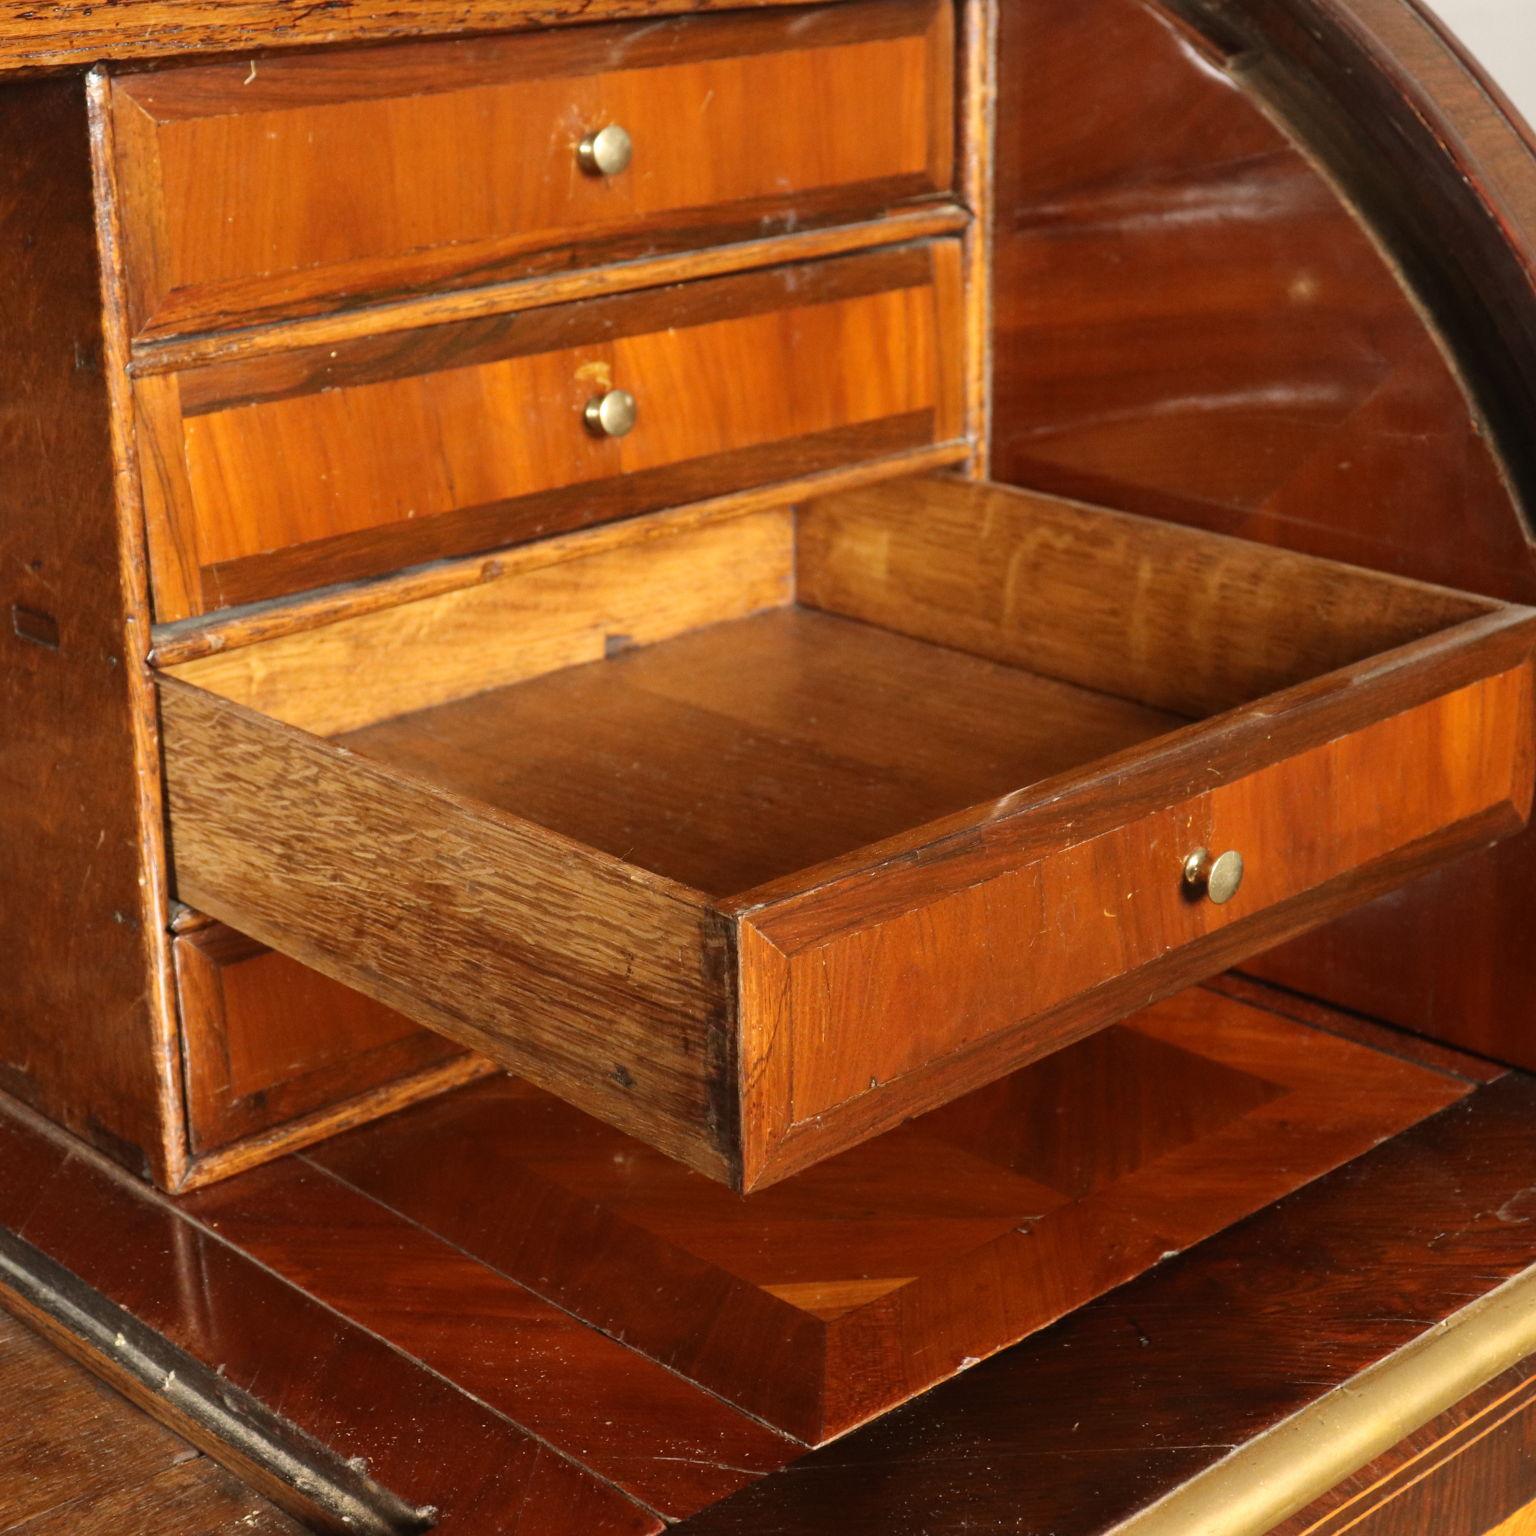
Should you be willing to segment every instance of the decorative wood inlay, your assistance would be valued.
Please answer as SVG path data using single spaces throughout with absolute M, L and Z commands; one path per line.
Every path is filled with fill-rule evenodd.
M 816 1441 L 838 1434 L 956 1372 L 1467 1093 L 1467 1083 L 1199 990 L 1161 1004 L 992 1086 L 744 1201 L 518 1081 L 492 1080 L 312 1150 L 310 1161 L 565 1308 L 802 1439 Z M 278 1240 L 259 1250 L 281 1272 L 290 1262 Z

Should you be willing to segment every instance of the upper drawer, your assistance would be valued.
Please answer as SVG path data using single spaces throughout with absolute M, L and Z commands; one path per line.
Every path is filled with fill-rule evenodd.
M 544 33 L 181 68 L 113 78 L 109 98 L 130 324 L 135 335 L 157 335 L 313 312 L 364 298 L 491 282 L 508 276 L 865 216 L 950 187 L 953 164 L 953 15 L 949 0 L 873 0 L 783 12 L 561 29 Z M 603 172 L 583 165 L 582 141 L 610 125 L 624 128 L 633 147 L 628 167 Z
M 951 479 L 886 486 L 568 557 L 471 588 L 202 657 L 160 685 L 172 856 L 180 897 L 460 1041 L 697 1167 L 746 1187 L 774 1180 L 927 1110 L 1523 823 L 1532 795 L 1534 615 L 1528 611 L 1168 525 Z
M 138 377 L 134 387 L 157 619 L 164 621 L 501 546 L 580 526 L 780 481 L 962 437 L 958 243 L 948 240 L 513 314 L 423 327 Z M 590 430 L 585 407 L 617 390 L 637 402 L 632 429 L 620 437 Z

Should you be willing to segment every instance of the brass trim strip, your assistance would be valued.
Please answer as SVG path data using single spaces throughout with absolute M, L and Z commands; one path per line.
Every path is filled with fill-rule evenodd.
M 1106 1536 L 1262 1536 L 1410 1434 L 1510 1367 L 1536 1352 L 1536 1269 L 1536 1264 L 1425 1332 L 1398 1352 L 1360 1373 L 1111 1530 Z

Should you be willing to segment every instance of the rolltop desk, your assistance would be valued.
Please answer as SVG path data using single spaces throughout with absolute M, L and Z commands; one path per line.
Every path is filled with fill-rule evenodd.
M 1535 848 L 1536 670 L 1536 139 L 1465 48 L 1411 0 L 547 0 L 379 5 L 126 3 L 0 9 L 0 283 L 8 355 L 0 437 L 0 1301 L 318 1529 L 477 1532 L 833 1531 L 1489 1533 L 1536 1500 Z

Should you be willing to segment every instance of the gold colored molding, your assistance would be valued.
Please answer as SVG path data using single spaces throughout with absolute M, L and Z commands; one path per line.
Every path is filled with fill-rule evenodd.
M 1344 1383 L 1137 1514 L 1115 1526 L 1109 1536 L 1261 1536 L 1506 1369 L 1536 1352 L 1536 1266 L 1531 1267 L 1425 1332 L 1402 1349 Z

